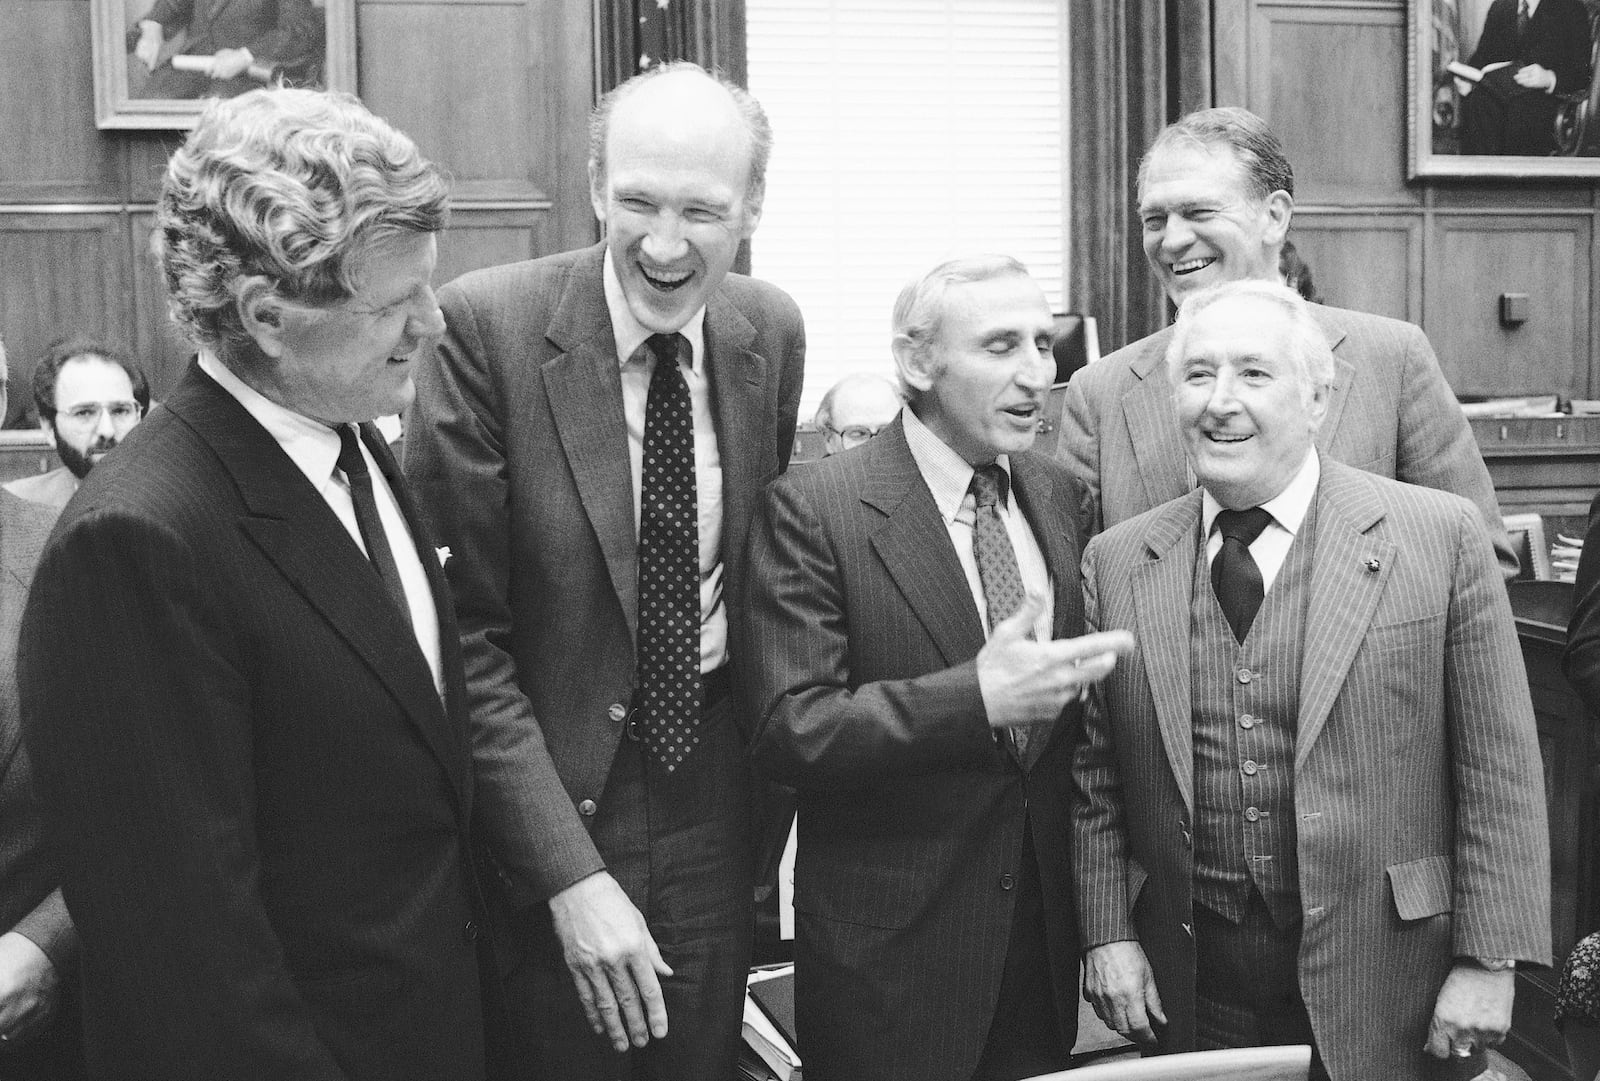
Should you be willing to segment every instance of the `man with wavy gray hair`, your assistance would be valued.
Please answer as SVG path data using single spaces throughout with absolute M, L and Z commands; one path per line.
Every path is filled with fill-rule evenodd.
M 1523 662 L 1489 536 L 1477 507 L 1462 497 L 1357 471 L 1324 455 L 1315 442 L 1337 378 L 1334 356 L 1308 303 L 1279 282 L 1233 281 L 1198 291 L 1182 307 L 1166 355 L 1174 420 L 1201 488 L 1108 529 L 1088 544 L 1083 562 L 1087 622 L 1094 628 L 1131 630 L 1140 646 L 1094 693 L 1075 761 L 1074 862 L 1085 948 L 1085 993 L 1107 1025 L 1163 1052 L 1279 1044 L 1312 1045 L 1312 1079 L 1426 1081 L 1452 1056 L 1475 1078 L 1510 1024 L 1516 962 L 1549 963 L 1549 854 L 1541 761 Z
M 408 139 L 346 95 L 278 89 L 213 103 L 167 166 L 156 226 L 171 311 L 198 349 L 198 358 L 155 412 L 89 476 L 59 523 L 27 607 L 20 672 L 29 750 L 64 863 L 63 890 L 82 937 L 84 1018 L 90 1073 L 97 1078 L 427 1081 L 482 1078 L 486 1072 L 478 954 L 479 901 L 468 850 L 473 817 L 505 822 L 494 793 L 474 788 L 462 666 L 441 561 L 371 420 L 410 403 L 414 361 L 444 326 L 430 285 L 448 196 L 445 179 Z

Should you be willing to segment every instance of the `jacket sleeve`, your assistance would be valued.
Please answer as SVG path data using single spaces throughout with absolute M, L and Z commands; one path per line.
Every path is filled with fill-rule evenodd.
M 772 777 L 800 788 L 861 785 L 878 778 L 992 767 L 1001 753 L 988 725 L 973 661 L 914 678 L 855 683 L 849 658 L 852 622 L 863 618 L 857 606 L 874 600 L 847 596 L 825 524 L 798 486 L 785 477 L 770 487 L 758 506 L 748 542 L 750 584 L 745 646 L 738 654 L 759 711 L 753 741 L 755 760 Z
M 1083 493 L 1082 509 L 1086 512 L 1081 519 L 1087 536 L 1098 534 L 1104 526 L 1100 510 L 1100 490 L 1099 417 L 1085 390 L 1089 379 L 1074 374 L 1065 391 L 1057 456 L 1080 483 Z
M 511 497 L 503 436 L 504 408 L 471 303 L 461 290 L 447 286 L 439 295 L 448 326 L 434 362 L 419 367 L 417 396 L 406 435 L 405 472 L 434 536 L 451 544 L 455 556 L 445 568 L 454 596 L 471 708 L 476 814 L 512 887 L 512 900 L 523 905 L 549 897 L 604 866 L 561 781 L 531 703 L 521 689 L 509 644 L 514 630 L 511 604 Z
M 321 1039 L 287 967 L 282 947 L 262 902 L 255 801 L 253 710 L 246 644 L 238 640 L 187 543 L 169 531 L 135 515 L 91 510 L 57 533 L 32 583 L 18 654 L 25 732 L 37 787 L 63 855 L 63 889 L 97 979 L 111 983 L 127 1022 L 159 1035 L 156 1061 L 212 1063 L 221 1077 L 284 1077 L 336 1081 L 346 1076 Z
M 1577 572 L 1574 591 L 1574 604 L 1563 661 L 1563 670 L 1591 713 L 1600 715 L 1600 494 L 1591 503 L 1585 541 Z

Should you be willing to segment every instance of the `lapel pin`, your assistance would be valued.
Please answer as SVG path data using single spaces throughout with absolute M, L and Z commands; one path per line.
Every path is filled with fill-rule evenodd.
M 451 549 L 446 546 L 436 548 L 436 554 L 441 568 L 445 567 L 452 555 Z
M 1380 561 L 1376 558 L 1369 557 L 1365 562 L 1365 566 L 1368 572 L 1377 573 L 1381 568 Z

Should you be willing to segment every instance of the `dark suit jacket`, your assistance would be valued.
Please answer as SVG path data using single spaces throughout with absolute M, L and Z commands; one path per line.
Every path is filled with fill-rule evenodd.
M 1066 848 L 1068 776 L 1079 711 L 1067 710 L 1027 775 L 992 736 L 979 692 L 974 658 L 986 640 L 980 618 L 945 525 L 896 422 L 868 444 L 791 472 L 769 488 L 749 537 L 751 584 L 739 662 L 756 688 L 761 711 L 753 750 L 760 765 L 799 789 L 799 844 L 795 876 L 797 1033 L 807 1078 L 939 1081 L 970 1078 L 985 1043 L 1000 986 L 1012 913 L 1010 877 L 1019 865 L 1025 817 L 1030 817 L 1041 876 L 1057 1005 L 1068 1043 L 1076 1025 L 1078 952 Z M 1012 454 L 1013 488 L 1053 574 L 1055 636 L 1080 634 L 1078 487 L 1064 469 L 1042 457 Z
M 34 794 L 28 753 L 23 744 L 14 661 L 19 629 L 31 579 L 59 510 L 29 501 L 0 490 L 0 932 L 15 931 L 28 937 L 48 955 L 60 973 L 69 980 L 77 949 L 76 937 L 60 894 L 60 862 L 45 843 L 44 824 Z
M 1294 793 L 1303 929 L 1298 978 L 1320 1049 L 1333 1077 L 1416 1081 L 1430 1076 L 1422 1049 L 1437 993 L 1456 954 L 1549 962 L 1549 853 L 1542 768 L 1526 677 L 1506 594 L 1476 510 L 1457 497 L 1373 476 L 1325 459 L 1316 499 L 1314 549 L 1294 755 Z M 1096 629 L 1129 628 L 1140 643 L 1094 694 L 1074 772 L 1085 802 L 1076 815 L 1073 852 L 1086 945 L 1138 938 L 1150 959 L 1168 1021 L 1163 1050 L 1193 1050 L 1195 961 L 1192 920 L 1194 790 L 1191 718 L 1190 609 L 1200 539 L 1201 493 L 1195 492 L 1110 529 L 1089 544 L 1084 560 L 1087 619 Z
M 418 372 L 418 400 L 407 429 L 406 470 L 436 534 L 455 554 L 445 569 L 455 596 L 476 725 L 480 799 L 487 805 L 532 803 L 533 813 L 494 835 L 496 851 L 521 904 L 546 898 L 604 866 L 576 805 L 601 799 L 633 697 L 637 600 L 636 532 L 619 366 L 602 280 L 603 245 L 468 274 L 439 291 L 448 327 L 437 361 Z M 786 466 L 792 447 L 805 352 L 801 316 L 789 296 L 765 283 L 731 274 L 708 302 L 705 332 L 723 477 L 722 553 L 727 611 L 738 612 L 744 589 L 743 543 L 756 493 Z
M 1503 573 L 1514 576 L 1518 563 L 1503 529 L 1493 485 L 1466 420 L 1422 331 L 1411 323 L 1314 304 L 1310 307 L 1335 354 L 1336 378 L 1327 413 L 1316 437 L 1323 457 L 1353 465 L 1371 473 L 1460 494 L 1477 505 L 1492 534 Z M 1095 533 L 1194 489 L 1187 463 L 1163 359 L 1172 333 L 1170 326 L 1078 371 L 1068 386 L 1058 454 L 1089 490 L 1097 505 Z
M 185 53 L 208 55 L 222 48 L 248 48 L 255 60 L 270 64 L 297 60 L 322 51 L 324 26 L 310 0 L 158 0 L 143 18 L 160 23 L 168 39 L 181 30 L 186 30 Z M 136 24 L 128 33 L 127 48 L 131 51 L 139 36 Z
M 1574 586 L 1574 603 L 1563 660 L 1563 671 L 1591 712 L 1600 716 L 1600 494 L 1591 503 L 1586 535 Z
M 33 583 L 19 660 L 27 740 L 64 868 L 64 893 L 82 937 L 87 1054 L 96 1078 L 307 1081 L 479 1078 L 485 1069 L 467 837 L 472 793 L 464 691 L 450 606 L 427 538 L 416 538 L 440 608 L 446 692 L 442 701 L 420 650 L 364 556 L 321 496 L 266 431 L 196 366 L 175 390 L 89 477 L 63 515 Z
M 1530 18 L 1526 33 L 1519 39 L 1516 28 L 1518 0 L 1494 0 L 1486 16 L 1480 37 L 1469 63 L 1476 68 L 1498 61 L 1514 61 L 1513 66 L 1537 64 L 1553 71 L 1557 77 L 1556 94 L 1565 94 L 1588 89 L 1591 43 L 1589 19 L 1585 4 L 1578 0 L 1543 0 Z

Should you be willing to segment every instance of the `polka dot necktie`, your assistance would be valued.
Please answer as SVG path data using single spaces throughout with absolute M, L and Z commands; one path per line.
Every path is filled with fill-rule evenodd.
M 656 359 L 647 397 L 643 452 L 639 546 L 638 707 L 649 754 L 670 772 L 680 765 L 699 737 L 697 727 L 701 707 L 700 644 L 699 547 L 691 397 L 678 358 L 691 349 L 682 334 L 653 334 L 644 344 Z
M 1006 492 L 1008 476 L 996 463 L 977 468 L 969 485 L 976 506 L 973 532 L 974 554 L 986 603 L 990 631 L 1021 608 L 1025 597 L 1025 591 L 1017 559 L 999 509 L 999 502 Z M 1019 759 L 1025 756 L 1029 734 L 1025 727 L 1009 728 L 1011 742 Z
M 1263 577 L 1248 548 L 1272 520 L 1271 514 L 1259 507 L 1241 511 L 1221 510 L 1214 523 L 1223 537 L 1222 547 L 1212 563 L 1211 574 L 1213 588 L 1225 616 L 1237 640 L 1243 643 L 1264 598 Z

